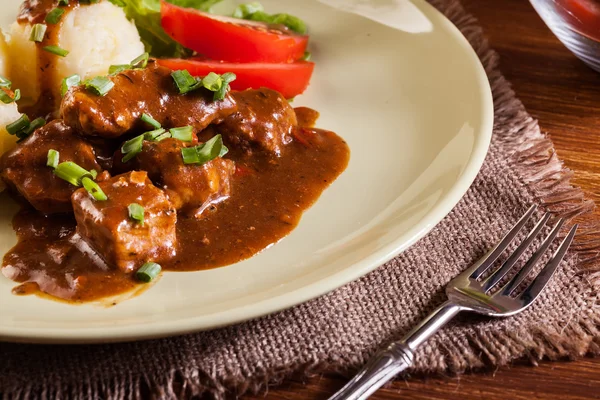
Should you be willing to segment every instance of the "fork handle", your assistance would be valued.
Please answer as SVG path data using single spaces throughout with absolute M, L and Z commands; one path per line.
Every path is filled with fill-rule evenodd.
M 339 391 L 328 400 L 358 400 L 367 398 L 396 375 L 403 371 L 411 365 L 414 357 L 413 353 L 405 343 L 397 342 L 393 343 L 373 357 L 363 369 L 349 382 Z
M 422 321 L 399 341 L 393 343 L 373 357 L 361 371 L 347 384 L 328 400 L 361 400 L 367 398 L 396 375 L 412 365 L 414 355 L 414 351 L 417 347 L 434 334 L 463 309 L 450 301 L 446 301 Z

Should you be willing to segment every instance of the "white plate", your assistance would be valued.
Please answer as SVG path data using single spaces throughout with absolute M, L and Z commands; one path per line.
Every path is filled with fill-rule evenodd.
M 348 169 L 304 216 L 298 228 L 279 244 L 248 260 L 228 267 L 195 273 L 167 273 L 154 287 L 137 297 L 110 308 L 93 305 L 74 306 L 30 296 L 20 297 L 10 294 L 14 283 L 0 275 L 0 339 L 42 342 L 76 342 L 121 341 L 186 333 L 232 324 L 287 308 L 321 295 L 368 273 L 407 248 L 424 235 L 447 214 L 466 192 L 482 165 L 492 134 L 493 106 L 489 84 L 481 64 L 466 40 L 448 20 L 422 0 L 357 1 L 353 0 L 293 1 L 261 0 L 268 10 L 292 13 L 308 21 L 311 31 L 311 48 L 317 67 L 310 89 L 293 104 L 310 106 L 322 112 L 318 126 L 333 130 L 348 141 L 352 154 Z M 9 224 L 13 209 L 9 200 L 3 195 L 0 199 L 0 254 L 4 254 L 16 241 Z M 5 11 L 18 9 L 17 0 L 0 0 L 1 20 L 14 18 Z M 352 6 L 368 18 L 333 8 L 331 4 L 348 9 Z

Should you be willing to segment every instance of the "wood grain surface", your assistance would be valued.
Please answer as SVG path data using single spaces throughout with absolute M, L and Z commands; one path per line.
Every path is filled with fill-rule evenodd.
M 575 171 L 574 183 L 584 189 L 589 197 L 597 201 L 600 190 L 600 75 L 588 68 L 571 54 L 550 32 L 526 0 L 463 0 L 463 5 L 479 19 L 492 45 L 501 56 L 501 68 L 530 113 L 539 120 L 541 127 L 554 141 L 558 154 L 568 167 Z M 521 365 L 469 374 L 458 377 L 404 378 L 379 391 L 372 399 L 457 399 L 466 400 L 547 399 L 566 400 L 600 398 L 600 359 L 583 359 L 569 362 L 543 362 L 539 366 Z M 310 378 L 291 379 L 252 399 L 326 399 L 345 383 L 344 379 L 334 376 L 317 376 Z M 600 210 L 596 210 L 596 216 L 600 216 Z

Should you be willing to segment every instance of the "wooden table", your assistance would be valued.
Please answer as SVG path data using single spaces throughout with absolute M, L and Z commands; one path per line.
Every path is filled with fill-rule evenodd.
M 600 75 L 579 62 L 551 33 L 539 18 L 526 0 L 462 0 L 466 8 L 478 18 L 492 44 L 501 57 L 501 68 L 530 113 L 539 120 L 542 130 L 548 133 L 553 140 L 559 155 L 576 174 L 574 182 L 585 190 L 590 198 L 596 200 L 600 191 Z M 585 359 L 572 362 L 542 362 L 538 368 L 524 365 L 454 377 L 443 377 L 399 380 L 376 394 L 372 399 L 487 399 L 551 399 L 562 400 L 600 398 L 600 360 Z M 344 380 L 332 375 L 286 381 L 265 394 L 268 399 L 325 399 L 344 384 Z

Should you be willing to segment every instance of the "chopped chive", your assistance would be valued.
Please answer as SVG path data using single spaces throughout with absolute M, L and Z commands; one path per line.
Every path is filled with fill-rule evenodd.
M 301 60 L 305 61 L 309 61 L 311 60 L 312 54 L 310 52 L 306 51 L 301 59 Z
M 22 114 L 17 120 L 5 126 L 8 133 L 12 135 L 16 135 L 20 132 L 27 128 L 30 124 L 30 120 L 26 114 Z
M 198 154 L 196 147 L 190 147 L 186 148 L 182 148 L 181 151 L 184 164 L 188 165 L 191 164 L 199 164 L 201 160 Z
M 84 82 L 85 88 L 89 91 L 99 96 L 104 96 L 114 87 L 114 83 L 106 77 L 102 76 L 98 76 Z
M 54 170 L 54 174 L 58 177 L 70 183 L 75 186 L 81 186 L 83 178 L 87 177 L 89 178 L 93 178 L 92 174 L 88 171 L 75 163 L 70 161 L 63 162 L 58 164 Z
M 152 262 L 146 262 L 136 273 L 136 277 L 140 282 L 148 283 L 155 279 L 160 273 L 162 268 L 159 264 Z
M 10 89 L 12 83 L 11 81 L 4 77 L 0 76 L 0 88 L 6 88 Z
M 184 126 L 186 127 L 173 128 L 169 130 L 171 137 L 185 142 L 189 142 L 193 141 L 193 127 L 191 126 Z
M 46 124 L 46 120 L 42 117 L 38 117 L 32 121 L 26 129 L 24 129 L 23 134 L 26 137 L 30 135 L 36 130 Z
M 223 143 L 222 136 L 219 134 L 206 142 L 197 146 L 188 148 L 182 148 L 181 151 L 184 163 L 185 164 L 193 164 L 202 165 L 218 157 L 222 157 L 230 151 Z
M 59 6 L 68 6 L 69 4 L 69 0 L 59 0 L 58 3 Z
M 74 86 L 78 86 L 81 82 L 81 79 L 79 75 L 75 74 L 70 76 L 63 79 L 61 83 L 61 96 L 65 97 L 64 96 L 70 88 Z
M 150 141 L 154 141 L 161 136 L 166 133 L 166 129 L 160 128 L 155 130 L 144 133 L 144 139 Z
M 58 166 L 59 162 L 59 152 L 53 149 L 49 149 L 51 150 L 48 150 L 47 159 L 47 163 L 46 165 L 54 169 Z
M 217 92 L 218 91 L 222 88 L 223 84 L 223 80 L 221 76 L 213 72 L 210 72 L 209 74 L 202 79 L 202 85 L 207 89 L 213 92 Z
M 221 77 L 223 81 L 223 84 L 220 90 L 216 91 L 213 97 L 213 101 L 216 101 L 223 100 L 225 97 L 230 88 L 229 84 L 235 80 L 236 80 L 237 76 L 233 73 L 229 72 L 222 74 Z
M 97 201 L 105 201 L 108 199 L 106 195 L 103 191 L 98 184 L 88 177 L 82 177 L 81 182 L 86 191 Z
M 170 132 L 164 132 L 164 133 L 156 137 L 155 137 L 153 141 L 158 142 L 172 137 Z
M 5 104 L 9 104 L 18 101 L 21 97 L 20 89 L 16 89 L 14 92 L 14 96 L 12 97 L 7 93 L 4 90 L 0 89 L 0 101 L 1 101 Z
M 161 124 L 157 121 L 151 116 L 145 113 L 143 113 L 141 117 L 141 120 L 144 122 L 157 129 L 161 128 Z
M 40 24 L 38 23 L 33 25 L 30 35 L 29 39 L 30 41 L 39 42 L 43 41 L 46 32 L 47 26 L 44 24 Z
M 149 53 L 145 52 L 131 61 L 130 66 L 131 64 L 131 68 L 144 68 L 147 66 L 149 58 Z
M 132 159 L 138 154 L 142 151 L 142 147 L 144 138 L 144 135 L 142 134 L 124 143 L 121 148 L 121 151 L 124 156 L 122 159 L 122 163 L 126 163 Z
M 44 50 L 51 53 L 61 57 L 64 57 L 69 54 L 69 51 L 66 50 L 59 47 L 59 46 L 52 45 L 50 46 L 46 46 L 42 48 Z
M 180 70 L 176 71 L 172 71 L 171 75 L 178 89 L 180 94 L 184 94 L 192 91 L 197 89 L 202 86 L 202 81 L 193 77 L 187 70 Z
M 125 1 L 123 0 L 109 0 L 111 3 L 119 7 L 125 7 L 126 5 Z
M 136 203 L 131 203 L 128 207 L 129 217 L 134 220 L 135 220 L 140 223 L 141 226 L 145 225 L 144 224 L 144 218 L 145 212 L 144 207 Z
M 49 24 L 57 24 L 60 20 L 65 11 L 64 9 L 58 8 L 54 8 L 47 14 L 45 18 L 45 22 Z
M 227 72 L 221 75 L 222 80 L 223 78 L 224 83 L 228 84 L 236 80 L 237 77 L 235 73 L 229 72 Z
M 121 72 L 132 68 L 130 64 L 121 64 L 119 65 L 111 65 L 109 68 L 109 75 L 115 75 Z

